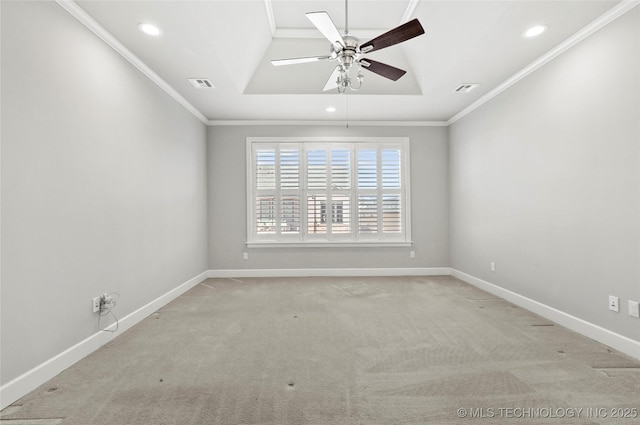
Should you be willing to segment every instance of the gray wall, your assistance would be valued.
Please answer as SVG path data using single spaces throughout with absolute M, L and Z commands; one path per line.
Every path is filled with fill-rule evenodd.
M 447 127 L 392 127 L 266 126 L 211 126 L 208 133 L 209 209 L 209 268 L 213 270 L 236 269 L 347 268 L 393 268 L 448 267 L 448 166 Z M 250 248 L 246 248 L 246 139 L 250 136 L 343 136 L 347 137 L 364 136 L 410 136 L 412 205 L 412 234 L 414 246 L 410 248 Z M 416 253 L 416 258 L 411 260 L 408 253 L 413 249 Z M 245 251 L 249 253 L 249 260 L 243 260 L 241 254 Z
M 121 318 L 207 269 L 206 206 L 206 127 L 54 2 L 2 2 L 2 105 L 2 165 L 1 346 L 1 384 L 6 383 L 97 332 L 97 316 L 91 312 L 90 299 L 104 292 L 118 291 L 122 295 L 114 312 Z
M 450 178 L 451 264 L 454 268 L 636 340 L 640 340 L 640 321 L 627 315 L 627 299 L 640 300 L 640 8 L 635 8 L 450 127 Z M 608 311 L 608 294 L 621 297 L 621 314 Z M 491 261 L 496 262 L 496 273 L 490 271 Z

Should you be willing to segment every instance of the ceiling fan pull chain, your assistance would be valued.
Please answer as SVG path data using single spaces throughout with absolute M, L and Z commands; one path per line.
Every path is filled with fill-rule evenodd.
M 349 126 L 349 96 L 347 93 L 346 98 L 346 127 L 348 130 Z

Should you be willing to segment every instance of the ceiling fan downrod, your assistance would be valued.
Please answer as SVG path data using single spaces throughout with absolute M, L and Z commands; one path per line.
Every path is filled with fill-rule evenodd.
M 348 0 L 345 0 L 345 29 L 343 38 L 344 44 L 343 48 L 338 57 L 339 63 L 339 72 L 336 79 L 336 84 L 339 94 L 343 94 L 348 88 L 354 91 L 358 91 L 362 87 L 364 76 L 361 72 L 359 60 L 358 61 L 360 54 L 358 46 L 360 41 L 356 38 L 348 35 L 349 31 L 348 22 Z M 351 66 L 355 63 L 358 68 L 358 72 L 355 81 L 350 77 L 350 72 Z
M 345 0 L 345 35 L 348 35 L 348 0 Z

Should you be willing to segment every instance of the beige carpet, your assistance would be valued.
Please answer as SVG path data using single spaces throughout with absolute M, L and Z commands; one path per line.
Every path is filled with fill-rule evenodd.
M 422 424 L 640 424 L 640 363 L 451 277 L 209 279 L 2 412 L 2 424 L 62 425 L 321 424 L 361 425 Z

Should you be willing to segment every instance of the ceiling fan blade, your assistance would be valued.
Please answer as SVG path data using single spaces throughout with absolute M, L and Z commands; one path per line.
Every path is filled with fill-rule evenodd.
M 337 84 L 338 77 L 340 74 L 340 66 L 336 66 L 336 67 L 329 78 L 323 89 L 323 91 L 328 91 L 333 89 L 338 88 L 338 82 Z
M 381 49 L 403 42 L 420 35 L 426 33 L 417 18 L 412 20 L 381 35 L 361 45 L 360 48 L 361 52 L 366 53 Z
M 406 73 L 406 71 L 380 62 L 368 59 L 362 59 L 358 62 L 366 69 L 379 75 L 392 80 L 396 81 Z
M 272 65 L 276 66 L 296 64 L 313 62 L 331 59 L 331 56 L 314 56 L 312 57 L 291 58 L 283 59 L 277 59 L 271 60 Z
M 327 12 L 321 11 L 319 12 L 309 12 L 305 14 L 306 16 L 316 27 L 332 44 L 336 50 L 341 50 L 346 45 L 339 31 L 331 19 Z

